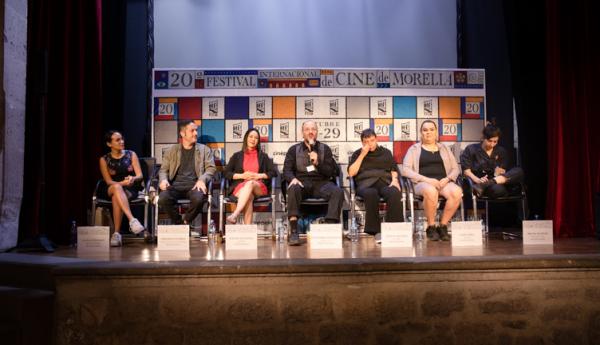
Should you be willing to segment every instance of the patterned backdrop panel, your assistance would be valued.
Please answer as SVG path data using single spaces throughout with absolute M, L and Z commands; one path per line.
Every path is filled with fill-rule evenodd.
M 256 128 L 261 136 L 261 145 L 281 170 L 285 154 L 290 146 L 301 140 L 301 124 L 309 120 L 315 121 L 319 128 L 319 140 L 328 143 L 344 171 L 353 151 L 360 148 L 360 132 L 368 127 L 374 129 L 380 143 L 391 150 L 397 163 L 401 163 L 407 149 L 419 139 L 419 128 L 422 122 L 428 119 L 435 121 L 438 126 L 440 141 L 451 148 L 458 158 L 461 149 L 470 143 L 479 141 L 486 116 L 485 107 L 485 70 L 454 69 L 450 70 L 312 69 L 281 69 L 209 70 L 201 69 L 156 69 L 153 76 L 153 154 L 161 163 L 163 153 L 169 146 L 178 142 L 177 121 L 192 120 L 199 125 L 199 142 L 206 144 L 214 150 L 216 162 L 221 169 L 234 152 L 240 151 L 244 133 L 250 128 Z

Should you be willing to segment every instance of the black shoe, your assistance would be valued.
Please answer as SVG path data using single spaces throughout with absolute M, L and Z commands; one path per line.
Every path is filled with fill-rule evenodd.
M 495 180 L 493 179 L 488 180 L 488 181 L 476 184 L 473 185 L 472 188 L 474 192 L 477 197 L 481 197 L 484 196 L 484 191 L 485 193 L 486 188 L 495 183 Z
M 297 228 L 297 220 L 289 221 L 290 225 L 290 232 L 288 238 L 288 244 L 291 246 L 297 246 L 301 244 L 301 243 Z
M 426 232 L 428 240 L 435 241 L 439 241 L 440 239 L 440 238 L 435 225 L 431 225 L 427 227 Z
M 301 245 L 300 237 L 299 236 L 298 232 L 291 232 L 289 236 L 288 237 L 288 244 L 291 246 L 296 246 Z
M 448 235 L 448 230 L 447 225 L 438 225 L 440 226 L 436 227 L 439 237 L 442 241 L 450 241 L 451 238 L 449 234 Z

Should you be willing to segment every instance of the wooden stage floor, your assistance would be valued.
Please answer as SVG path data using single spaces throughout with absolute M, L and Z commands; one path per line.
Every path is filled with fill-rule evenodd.
M 485 259 L 508 260 L 538 258 L 595 256 L 600 254 L 600 241 L 593 238 L 556 239 L 553 246 L 538 245 L 525 247 L 520 239 L 506 239 L 499 233 L 491 233 L 481 247 L 452 247 L 450 242 L 415 241 L 412 248 L 382 248 L 381 244 L 376 244 L 372 236 L 363 236 L 358 243 L 343 240 L 343 248 L 339 250 L 312 250 L 306 241 L 300 246 L 290 246 L 267 239 L 259 239 L 257 251 L 227 250 L 226 244 L 209 244 L 206 239 L 191 238 L 189 252 L 158 251 L 156 244 L 149 244 L 140 239 L 132 238 L 125 238 L 123 247 L 112 248 L 106 253 L 83 253 L 69 247 L 60 247 L 53 253 L 27 253 L 48 258 L 71 258 L 86 261 L 105 261 L 126 263 L 161 262 L 180 262 L 197 263 L 201 262 L 227 265 L 228 261 L 234 261 L 237 266 L 240 260 L 251 260 L 253 266 L 265 261 L 285 261 L 287 265 L 296 261 L 316 263 L 323 259 L 336 259 L 348 264 L 354 261 L 363 262 L 389 261 L 395 259 L 405 262 L 442 262 L 462 260 L 468 261 Z M 13 259 L 17 255 L 11 255 Z

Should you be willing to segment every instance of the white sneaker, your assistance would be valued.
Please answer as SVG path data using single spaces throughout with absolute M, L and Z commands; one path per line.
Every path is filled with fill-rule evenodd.
M 110 246 L 114 247 L 118 247 L 122 246 L 122 238 L 120 234 L 121 233 L 115 232 L 111 237 L 110 242 Z
M 130 222 L 130 231 L 134 233 L 134 234 L 138 234 L 146 229 L 144 227 L 136 218 L 132 218 L 132 219 Z
M 381 233 L 379 232 L 374 235 L 375 243 L 377 244 L 381 244 L 382 240 L 381 239 Z

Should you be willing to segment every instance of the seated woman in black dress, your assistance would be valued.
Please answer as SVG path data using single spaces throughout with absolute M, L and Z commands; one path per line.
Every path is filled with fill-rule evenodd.
M 105 134 L 105 139 L 106 145 L 110 148 L 110 152 L 100 158 L 99 162 L 100 170 L 104 183 L 100 185 L 97 196 L 103 199 L 108 199 L 112 200 L 114 226 L 115 228 L 110 241 L 111 246 L 122 246 L 122 241 L 120 231 L 123 213 L 128 218 L 131 231 L 136 234 L 141 233 L 144 229 L 143 225 L 133 216 L 130 209 L 129 200 L 137 197 L 139 192 L 142 188 L 141 182 L 143 178 L 139 161 L 136 153 L 130 150 L 125 150 L 124 145 L 124 139 L 121 133 L 112 129 Z
M 237 198 L 236 208 L 232 214 L 226 218 L 227 223 L 235 224 L 239 215 L 244 212 L 244 224 L 251 224 L 253 216 L 253 201 L 255 197 L 263 196 L 269 194 L 270 181 L 277 173 L 274 168 L 272 161 L 267 154 L 261 151 L 260 142 L 260 135 L 257 129 L 253 128 L 247 131 L 244 136 L 242 150 L 235 153 L 229 160 L 227 165 L 224 170 L 224 177 L 234 182 L 230 186 L 229 193 Z
M 497 145 L 501 135 L 501 131 L 493 121 L 487 124 L 482 131 L 483 137 L 481 143 L 477 143 L 467 146 L 461 155 L 460 160 L 464 175 L 474 182 L 473 189 L 476 195 L 494 198 L 505 196 L 509 193 L 510 186 L 519 184 L 522 181 L 524 174 L 522 169 L 518 167 L 511 167 L 506 150 L 502 147 Z

